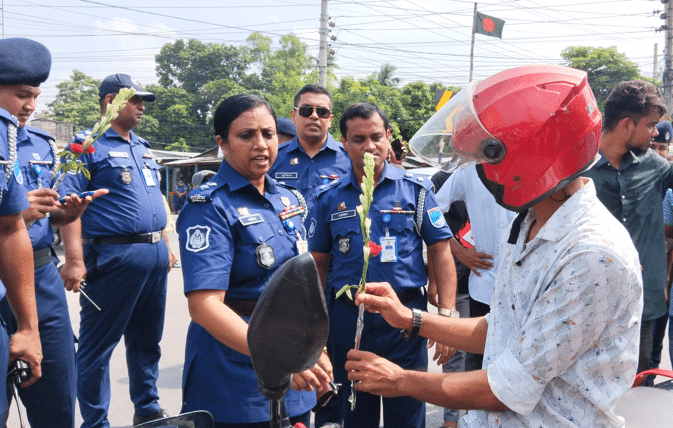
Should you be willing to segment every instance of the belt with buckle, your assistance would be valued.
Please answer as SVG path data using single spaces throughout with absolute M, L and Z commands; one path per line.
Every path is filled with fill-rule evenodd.
M 422 295 L 421 288 L 408 288 L 404 291 L 397 293 L 398 298 L 402 304 L 406 304 L 419 297 Z M 358 307 L 353 300 L 349 299 L 345 292 L 339 296 L 338 300 L 350 307 L 358 309 Z M 353 295 L 354 298 L 354 292 Z
M 257 303 L 257 299 L 229 299 L 225 298 L 224 303 L 227 306 L 231 309 L 237 314 L 241 316 L 251 316 L 254 310 Z
M 34 268 L 36 269 L 46 265 L 52 262 L 52 251 L 50 246 L 38 250 L 34 250 L 33 254 L 34 262 Z
M 105 236 L 90 238 L 86 238 L 82 240 L 83 244 L 102 245 L 116 245 L 129 244 L 146 243 L 153 244 L 159 242 L 162 238 L 162 231 L 154 231 L 156 232 L 145 233 L 128 236 Z

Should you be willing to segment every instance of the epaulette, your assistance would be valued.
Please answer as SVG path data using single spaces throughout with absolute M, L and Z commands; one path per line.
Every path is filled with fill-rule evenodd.
M 432 181 L 428 178 L 424 176 L 420 175 L 416 175 L 411 172 L 407 171 L 404 175 L 404 179 L 411 182 L 416 184 L 428 190 L 432 187 Z
M 294 186 L 290 185 L 285 182 L 278 181 L 273 178 L 271 178 L 275 183 L 277 185 L 284 188 L 292 191 L 293 190 L 299 190 Z
M 1 117 L 6 120 L 6 121 L 11 122 L 16 126 L 18 127 L 18 123 L 16 118 L 4 109 L 0 108 L 0 117 Z
M 30 126 L 24 126 L 25 130 L 32 133 L 40 136 L 47 140 L 54 140 L 54 137 L 46 131 L 42 129 Z
M 340 178 L 332 181 L 326 184 L 320 185 L 314 192 L 314 196 L 316 199 L 329 190 L 337 186 L 342 181 L 343 177 Z
M 217 189 L 223 186 L 225 183 L 219 183 L 214 180 L 210 180 L 194 189 L 188 194 L 188 198 L 189 202 L 194 203 L 204 203 L 212 201 L 212 193 Z
M 86 129 L 88 130 L 83 130 L 76 133 L 73 139 L 73 141 L 83 142 L 91 133 L 93 131 L 90 129 Z
M 138 137 L 136 134 L 136 138 L 137 137 L 139 142 L 146 146 L 148 148 L 152 147 L 151 146 L 151 144 L 146 140 L 141 137 Z

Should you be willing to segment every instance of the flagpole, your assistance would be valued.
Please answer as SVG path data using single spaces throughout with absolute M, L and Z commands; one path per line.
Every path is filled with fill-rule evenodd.
M 477 18 L 477 4 L 475 1 L 474 6 L 473 23 L 471 39 L 470 65 L 469 78 L 468 83 L 472 81 L 473 73 L 473 60 L 474 52 L 475 38 Z

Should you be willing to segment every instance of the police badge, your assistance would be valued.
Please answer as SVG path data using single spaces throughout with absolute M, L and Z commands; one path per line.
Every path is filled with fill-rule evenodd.
M 133 181 L 133 177 L 131 171 L 129 170 L 125 167 L 120 174 L 120 178 L 121 182 L 128 185 L 129 184 Z
M 267 244 L 262 244 L 257 247 L 255 251 L 257 258 L 258 265 L 263 268 L 268 269 L 275 264 L 276 259 L 273 248 Z
M 348 254 L 350 252 L 351 248 L 350 238 L 348 237 L 343 237 L 339 239 L 338 243 L 339 251 L 344 254 Z
M 207 226 L 203 226 L 197 225 L 187 229 L 187 241 L 185 249 L 192 252 L 199 252 L 209 247 L 209 236 L 211 229 Z

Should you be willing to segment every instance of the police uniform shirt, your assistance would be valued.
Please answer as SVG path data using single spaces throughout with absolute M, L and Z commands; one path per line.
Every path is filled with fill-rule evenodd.
M 0 205 L 0 216 L 7 216 L 16 214 L 21 212 L 29 207 L 25 189 L 17 181 L 15 176 L 18 168 L 12 168 L 12 174 L 8 182 L 6 179 L 5 170 L 6 165 L 0 165 L 0 187 L 2 198 Z M 8 122 L 16 123 L 10 114 L 3 109 L 0 109 L 0 160 L 5 161 L 9 160 L 8 147 Z M 4 297 L 6 291 L 4 285 L 0 282 L 0 299 Z
M 393 213 L 387 226 L 389 236 L 396 238 L 397 262 L 381 262 L 381 255 L 370 257 L 367 281 L 388 281 L 398 293 L 407 288 L 423 287 L 427 282 L 422 254 L 422 240 L 429 246 L 453 236 L 443 217 L 431 189 L 432 181 L 390 166 L 387 162 L 378 183 L 374 189 L 373 200 L 369 213 L 371 220 L 370 240 L 381 245 L 381 238 L 386 236 L 386 228 L 381 211 L 397 209 L 408 213 Z M 361 189 L 352 170 L 347 176 L 335 183 L 323 186 L 316 193 L 315 216 L 311 215 L 308 231 L 310 250 L 322 253 L 331 253 L 333 266 L 331 279 L 334 290 L 338 290 L 345 284 L 357 285 L 361 276 L 363 263 L 363 240 L 357 208 Z M 415 230 L 416 207 L 421 187 L 427 190 L 420 235 Z
M 51 171 L 53 167 L 54 154 L 49 143 L 52 138 L 50 134 L 40 129 L 28 126 L 19 128 L 17 138 L 17 150 L 22 184 L 28 192 L 41 188 L 51 188 L 52 184 Z M 51 245 L 54 239 L 49 218 L 36 220 L 28 231 L 30 236 L 33 248 L 37 250 Z
M 81 217 L 83 237 L 88 238 L 99 236 L 127 236 L 158 231 L 165 229 L 167 217 L 160 188 L 160 167 L 154 160 L 149 150 L 150 144 L 131 131 L 130 142 L 121 137 L 117 132 L 110 128 L 94 144 L 95 152 L 91 154 L 83 154 L 79 159 L 83 161 L 91 176 L 91 181 L 82 173 L 68 175 L 62 186 L 64 194 L 80 193 L 84 191 L 106 188 L 110 191 L 105 197 L 98 198 L 91 203 Z M 90 131 L 79 132 L 72 142 L 82 143 Z
M 264 196 L 246 179 L 224 161 L 217 175 L 191 192 L 187 203 L 177 219 L 185 293 L 201 289 L 226 290 L 226 299 L 258 299 L 271 274 L 287 260 L 297 254 L 297 234 L 281 222 L 279 215 L 289 205 L 298 205 L 297 199 L 291 191 L 279 185 L 267 175 Z M 245 423 L 269 420 L 268 400 L 259 393 L 256 377 L 249 357 L 235 351 L 220 343 L 204 329 L 192 321 L 188 333 L 183 383 L 188 410 L 207 409 L 218 422 Z M 289 416 L 294 416 L 307 412 L 315 405 L 315 393 L 290 391 L 285 397 Z M 301 227 L 301 215 L 290 219 L 297 229 Z M 189 388 L 192 382 L 200 385 Z M 223 368 L 213 371 L 212 366 Z
M 284 182 L 298 189 L 300 193 L 306 197 L 310 210 L 312 202 L 310 197 L 319 186 L 345 176 L 350 169 L 350 161 L 341 143 L 337 142 L 328 132 L 326 141 L 321 149 L 313 158 L 309 157 L 299 143 L 297 137 L 279 147 L 276 160 L 269 171 L 269 175 L 278 181 Z

